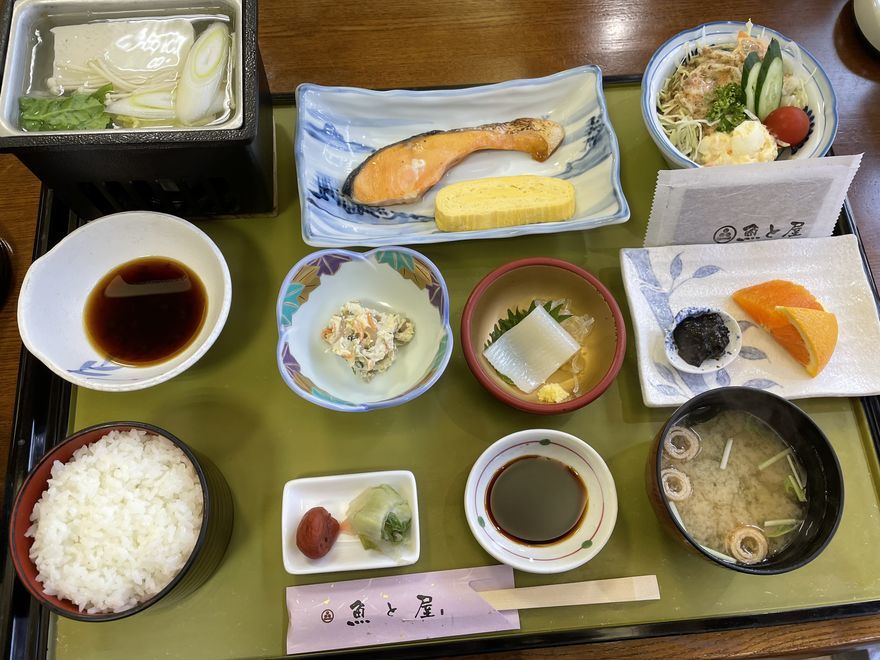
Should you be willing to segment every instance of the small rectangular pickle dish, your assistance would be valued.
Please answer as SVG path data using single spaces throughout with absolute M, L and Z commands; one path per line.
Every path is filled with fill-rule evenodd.
M 406 566 L 418 561 L 420 554 L 418 503 L 415 477 L 412 472 L 403 470 L 373 472 L 294 479 L 285 484 L 283 491 L 281 531 L 282 553 L 285 570 L 291 574 L 298 575 Z M 315 507 L 324 507 L 340 524 L 345 521 L 349 504 L 365 490 L 383 484 L 391 486 L 408 502 L 412 513 L 412 520 L 408 535 L 400 545 L 397 556 L 390 556 L 375 549 L 365 549 L 357 535 L 341 531 L 328 553 L 319 559 L 309 559 L 298 549 L 296 541 L 298 525 L 306 512 Z

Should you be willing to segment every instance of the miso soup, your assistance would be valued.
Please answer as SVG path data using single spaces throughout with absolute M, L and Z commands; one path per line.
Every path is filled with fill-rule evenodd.
M 785 548 L 798 534 L 803 524 L 809 488 L 806 474 L 793 451 L 771 427 L 753 415 L 743 411 L 723 411 L 707 421 L 696 421 L 687 416 L 664 437 L 661 465 L 661 488 L 674 513 L 692 538 L 712 554 L 726 561 L 743 564 L 756 564 L 771 558 Z

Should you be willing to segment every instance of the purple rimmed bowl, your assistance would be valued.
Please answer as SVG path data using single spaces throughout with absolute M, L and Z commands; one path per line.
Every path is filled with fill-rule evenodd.
M 276 354 L 280 374 L 290 389 L 306 400 L 332 410 L 347 412 L 360 412 L 400 405 L 420 396 L 438 380 L 448 364 L 453 349 L 453 338 L 449 320 L 449 293 L 439 269 L 422 254 L 405 247 L 386 247 L 362 253 L 339 249 L 322 250 L 308 255 L 291 269 L 281 285 L 276 308 L 279 337 Z M 396 358 L 389 368 L 366 382 L 352 372 L 345 360 L 333 353 L 321 337 L 321 331 L 344 304 L 353 301 L 370 308 L 402 314 L 414 323 L 415 334 L 412 340 L 399 348 Z

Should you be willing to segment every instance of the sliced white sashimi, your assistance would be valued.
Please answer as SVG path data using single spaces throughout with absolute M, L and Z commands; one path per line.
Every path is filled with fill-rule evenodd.
M 540 304 L 539 305 L 518 324 L 506 332 L 484 351 L 484 356 L 497 371 L 511 380 L 517 388 L 526 393 L 531 393 L 544 383 L 557 369 L 574 355 L 581 348 L 577 342 Z

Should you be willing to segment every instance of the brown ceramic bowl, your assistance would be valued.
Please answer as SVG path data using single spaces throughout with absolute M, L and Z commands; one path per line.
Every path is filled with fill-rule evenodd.
M 818 556 L 834 536 L 842 516 L 844 499 L 843 477 L 835 452 L 823 432 L 807 414 L 790 402 L 774 394 L 753 388 L 731 386 L 709 390 L 694 397 L 677 409 L 658 433 L 649 452 L 646 469 L 648 495 L 657 516 L 664 528 L 687 548 L 715 564 L 740 572 L 759 575 L 779 574 L 799 568 Z M 688 415 L 707 420 L 726 410 L 741 410 L 754 415 L 776 431 L 794 451 L 807 474 L 808 500 L 802 532 L 779 552 L 761 563 L 746 565 L 726 561 L 708 551 L 692 537 L 672 511 L 661 486 L 662 441 L 670 430 Z
M 518 260 L 502 266 L 485 276 L 471 293 L 464 308 L 461 324 L 461 341 L 468 366 L 477 379 L 493 396 L 517 409 L 538 414 L 553 414 L 569 412 L 582 407 L 596 399 L 609 387 L 621 368 L 626 348 L 626 330 L 618 304 L 608 290 L 593 274 L 569 262 L 549 257 L 537 257 Z M 535 299 L 563 299 L 570 299 L 572 311 L 576 314 L 589 313 L 596 321 L 584 344 L 588 354 L 586 369 L 579 375 L 580 387 L 578 395 L 560 403 L 540 403 L 536 393 L 528 394 L 505 382 L 483 356 L 483 349 L 495 324 L 507 315 L 508 309 L 527 307 Z M 557 382 L 554 376 L 549 382 Z
M 37 601 L 55 613 L 79 621 L 96 622 L 120 619 L 142 611 L 161 601 L 162 606 L 174 604 L 203 584 L 220 564 L 229 541 L 233 523 L 233 502 L 229 488 L 222 474 L 210 461 L 199 455 L 170 433 L 152 425 L 136 422 L 110 422 L 86 428 L 70 436 L 46 454 L 26 478 L 15 500 L 9 525 L 10 553 L 19 579 Z M 78 607 L 70 601 L 46 594 L 37 580 L 37 568 L 28 555 L 34 540 L 24 535 L 30 526 L 30 516 L 34 506 L 46 489 L 54 461 L 67 462 L 77 449 L 96 441 L 113 430 L 140 429 L 166 438 L 182 450 L 192 463 L 200 482 L 203 496 L 203 518 L 199 536 L 188 560 L 167 586 L 154 596 L 123 612 L 91 614 L 79 611 Z

